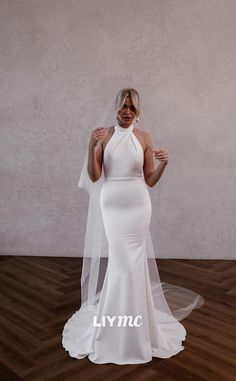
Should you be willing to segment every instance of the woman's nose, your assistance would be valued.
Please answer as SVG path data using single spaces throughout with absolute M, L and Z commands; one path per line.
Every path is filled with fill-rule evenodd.
M 125 110 L 125 114 L 130 114 L 131 111 L 129 107 L 128 106 Z

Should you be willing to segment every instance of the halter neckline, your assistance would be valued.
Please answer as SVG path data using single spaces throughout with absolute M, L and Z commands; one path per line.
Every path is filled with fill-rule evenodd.
M 115 125 L 115 130 L 120 132 L 123 133 L 128 133 L 133 131 L 134 127 L 134 123 L 130 123 L 132 124 L 128 127 L 124 127 L 120 126 L 117 122 Z

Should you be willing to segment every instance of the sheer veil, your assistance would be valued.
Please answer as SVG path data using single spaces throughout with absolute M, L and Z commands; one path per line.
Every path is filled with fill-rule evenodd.
M 103 167 L 101 176 L 99 180 L 95 182 L 91 181 L 87 172 L 88 152 L 88 145 L 92 130 L 98 127 L 103 127 L 107 128 L 117 123 L 116 119 L 115 96 L 109 100 L 110 105 L 106 108 L 107 112 L 101 117 L 97 124 L 87 131 L 87 135 L 83 162 L 78 184 L 78 187 L 87 191 L 89 195 L 89 201 L 87 217 L 86 230 L 84 242 L 83 261 L 81 279 L 81 308 L 87 310 L 93 311 L 99 303 L 100 294 L 103 284 L 106 272 L 107 265 L 109 258 L 109 249 L 104 229 L 100 205 L 100 195 L 102 186 L 105 180 Z M 146 241 L 146 252 L 150 279 L 154 305 L 157 310 L 166 315 L 173 316 L 180 321 L 189 315 L 193 309 L 201 307 L 204 303 L 204 298 L 192 290 L 176 285 L 165 282 L 161 282 L 156 262 L 157 255 L 154 250 L 151 234 L 149 229 Z M 152 139 L 153 149 L 157 148 L 155 141 L 155 128 L 147 123 L 141 103 L 139 118 L 135 123 L 135 127 L 143 130 L 150 134 Z

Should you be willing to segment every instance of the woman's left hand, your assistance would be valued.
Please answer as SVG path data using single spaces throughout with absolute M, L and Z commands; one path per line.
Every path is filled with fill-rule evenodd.
M 169 157 L 168 152 L 166 149 L 160 149 L 162 148 L 155 150 L 153 150 L 154 156 L 155 158 L 159 160 L 164 164 L 168 164 Z

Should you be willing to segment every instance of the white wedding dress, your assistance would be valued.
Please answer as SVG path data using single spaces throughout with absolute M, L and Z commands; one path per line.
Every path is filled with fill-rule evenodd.
M 103 161 L 105 180 L 101 192 L 100 203 L 105 231 L 109 246 L 109 256 L 107 268 L 98 304 L 81 308 L 64 325 L 62 343 L 64 348 L 74 358 L 81 359 L 87 356 L 90 361 L 99 364 L 109 363 L 122 364 L 130 364 L 145 363 L 151 361 L 153 357 L 168 358 L 185 349 L 182 343 L 186 337 L 186 331 L 184 327 L 171 313 L 167 314 L 155 307 L 151 286 L 148 268 L 145 243 L 151 219 L 152 207 L 148 189 L 142 177 L 144 155 L 142 146 L 133 132 L 134 124 L 127 128 L 115 125 L 115 131 L 105 147 Z M 118 317 L 130 316 L 133 324 L 118 324 Z M 113 317 L 113 324 L 109 323 L 107 316 Z M 134 324 L 135 318 L 139 317 L 138 324 Z M 92 317 L 96 316 L 96 324 Z

